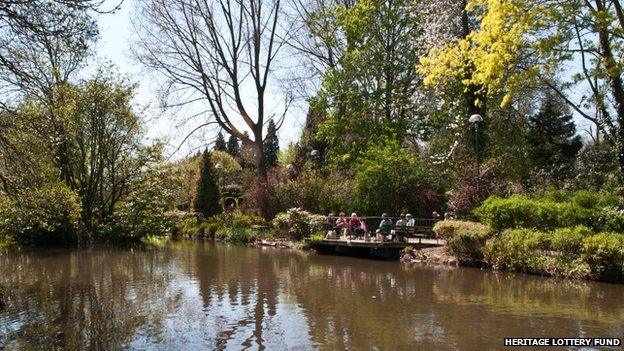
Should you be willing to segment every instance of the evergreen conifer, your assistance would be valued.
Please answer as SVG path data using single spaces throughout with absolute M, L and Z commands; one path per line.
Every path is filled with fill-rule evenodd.
M 221 213 L 220 195 L 216 177 L 216 172 L 212 165 L 210 152 L 206 149 L 203 154 L 201 164 L 200 173 L 195 194 L 193 200 L 193 207 L 194 211 L 202 213 L 205 218 Z

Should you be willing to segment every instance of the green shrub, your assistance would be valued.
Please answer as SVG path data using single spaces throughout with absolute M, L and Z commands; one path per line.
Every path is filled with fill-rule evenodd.
M 433 230 L 439 238 L 448 239 L 462 235 L 470 235 L 487 238 L 491 235 L 491 228 L 480 223 L 467 221 L 452 220 L 438 221 L 434 226 Z
M 437 236 L 446 240 L 449 252 L 457 258 L 460 262 L 467 263 L 475 263 L 483 260 L 483 250 L 487 240 L 491 233 L 491 229 L 487 226 L 479 223 L 464 221 L 442 221 L 435 224 L 433 230 Z
M 475 210 L 475 215 L 483 222 L 489 225 L 495 230 L 500 231 L 510 228 L 532 228 L 544 230 L 580 225 L 586 225 L 591 222 L 594 212 L 579 205 L 571 202 L 555 202 L 547 200 L 541 200 L 531 199 L 524 196 L 516 195 L 508 198 L 502 198 L 495 196 L 488 198 L 480 207 Z
M 383 212 L 397 213 L 408 210 L 418 217 L 429 217 L 432 212 L 438 208 L 441 197 L 437 190 L 436 179 L 434 179 L 427 163 L 418 155 L 396 143 L 388 143 L 384 145 L 373 145 L 359 158 L 355 167 L 355 191 L 356 205 L 363 213 L 372 214 L 379 214 Z
M 212 224 L 220 228 L 250 228 L 264 225 L 265 223 L 264 219 L 259 216 L 239 213 L 222 213 L 208 218 L 207 222 Z
M 310 236 L 309 242 L 312 243 L 319 243 L 323 241 L 325 237 L 324 233 L 320 232 L 316 232 Z
M 615 207 L 604 207 L 595 218 L 593 223 L 592 223 L 595 228 L 600 231 L 611 232 L 624 233 L 624 210 L 621 210 Z
M 175 228 L 177 234 L 181 236 L 194 238 L 200 236 L 200 227 L 199 229 L 200 223 L 196 217 L 188 217 L 181 220 L 176 224 Z
M 200 227 L 200 231 L 204 237 L 213 238 L 215 238 L 218 227 L 216 224 L 208 222 L 209 221 L 205 221 L 201 223 Z
M 0 237 L 11 238 L 21 244 L 77 243 L 78 239 L 77 231 L 79 227 L 80 207 L 77 195 L 59 181 L 42 185 L 11 197 L 4 196 L 0 198 Z
M 582 258 L 578 255 L 559 255 L 557 256 L 545 256 L 543 263 L 543 270 L 542 274 L 550 276 L 562 277 L 572 279 L 587 279 L 590 275 L 590 268 L 588 264 L 582 260 Z
M 538 274 L 543 274 L 545 271 L 546 258 L 541 251 L 550 249 L 550 242 L 548 234 L 531 229 L 521 228 L 519 229 L 509 229 L 487 244 L 484 251 L 487 262 L 496 269 L 502 269 L 510 271 L 531 273 Z
M 298 240 L 310 236 L 317 225 L 321 216 L 316 217 L 308 212 L 298 208 L 292 208 L 286 211 L 288 212 L 278 214 L 273 221 L 273 225 L 279 232 L 281 236 L 286 236 L 293 240 Z
M 219 240 L 227 242 L 234 243 L 242 244 L 251 242 L 255 239 L 257 235 L 256 231 L 250 228 L 234 228 L 222 227 L 216 230 L 216 236 Z
M 225 240 L 229 242 L 240 243 L 245 243 L 252 242 L 255 237 L 255 231 L 250 228 L 233 228 L 230 233 L 230 235 Z
M 13 238 L 8 236 L 4 234 L 0 234 L 0 249 L 2 249 L 10 246 L 14 244 L 15 244 L 15 242 Z
M 553 250 L 566 254 L 579 254 L 582 247 L 584 238 L 588 237 L 594 234 L 588 227 L 582 226 L 578 226 L 573 228 L 560 228 L 554 231 L 550 239 L 551 241 L 551 246 Z
M 616 282 L 620 282 L 624 280 L 624 235 L 616 233 L 611 233 L 605 232 L 593 236 L 587 237 L 583 240 L 582 255 L 583 260 L 590 266 L 592 277 L 599 280 Z

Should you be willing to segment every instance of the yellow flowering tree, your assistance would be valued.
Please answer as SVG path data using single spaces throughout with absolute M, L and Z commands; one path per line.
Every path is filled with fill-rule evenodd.
M 580 116 L 591 122 L 596 128 L 596 139 L 604 137 L 616 150 L 620 165 L 620 170 L 624 170 L 624 127 L 624 93 L 622 79 L 624 50 L 624 14 L 620 2 L 615 0 L 571 1 L 491 0 L 468 0 L 466 10 L 478 25 L 464 37 L 430 50 L 426 57 L 421 58 L 418 71 L 425 76 L 424 83 L 430 86 L 444 85 L 451 81 L 460 80 L 466 91 L 472 91 L 482 98 L 500 97 L 501 106 L 508 106 L 528 87 L 540 86 L 553 90 Z M 475 99 L 475 104 L 482 104 L 481 99 Z

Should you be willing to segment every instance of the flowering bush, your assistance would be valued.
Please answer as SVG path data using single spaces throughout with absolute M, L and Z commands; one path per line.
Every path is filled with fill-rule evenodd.
M 283 213 L 278 214 L 273 221 L 273 224 L 278 231 L 280 235 L 285 235 L 294 240 L 298 240 L 310 236 L 312 232 L 321 228 L 324 222 L 324 216 L 310 214 L 310 213 L 299 208 L 292 208 Z

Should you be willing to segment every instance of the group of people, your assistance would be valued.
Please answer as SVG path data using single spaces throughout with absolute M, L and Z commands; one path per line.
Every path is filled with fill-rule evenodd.
M 350 217 L 346 217 L 344 212 L 341 212 L 337 218 L 333 212 L 327 216 L 326 225 L 327 232 L 326 239 L 335 239 L 340 236 L 344 236 L 348 239 L 355 239 L 363 236 L 366 240 L 369 233 L 366 223 L 358 217 L 356 213 L 352 213 Z M 407 227 L 414 227 L 416 223 L 414 219 L 410 213 L 400 215 L 398 220 L 394 224 L 391 218 L 384 212 L 381 216 L 381 222 L 375 232 L 377 241 L 394 240 L 399 240 L 404 239 L 404 234 L 408 231 Z M 444 216 L 444 220 L 450 220 L 455 218 L 448 211 Z M 433 212 L 432 216 L 434 220 L 441 220 L 441 216 L 437 212 Z
M 352 213 L 350 218 L 345 217 L 345 213 L 341 212 L 337 218 L 334 213 L 330 213 L 327 217 L 327 222 L 326 226 L 328 231 L 328 237 L 334 236 L 340 233 L 345 233 L 347 236 L 358 237 L 368 232 L 367 226 L 363 220 L 359 219 L 356 213 Z

